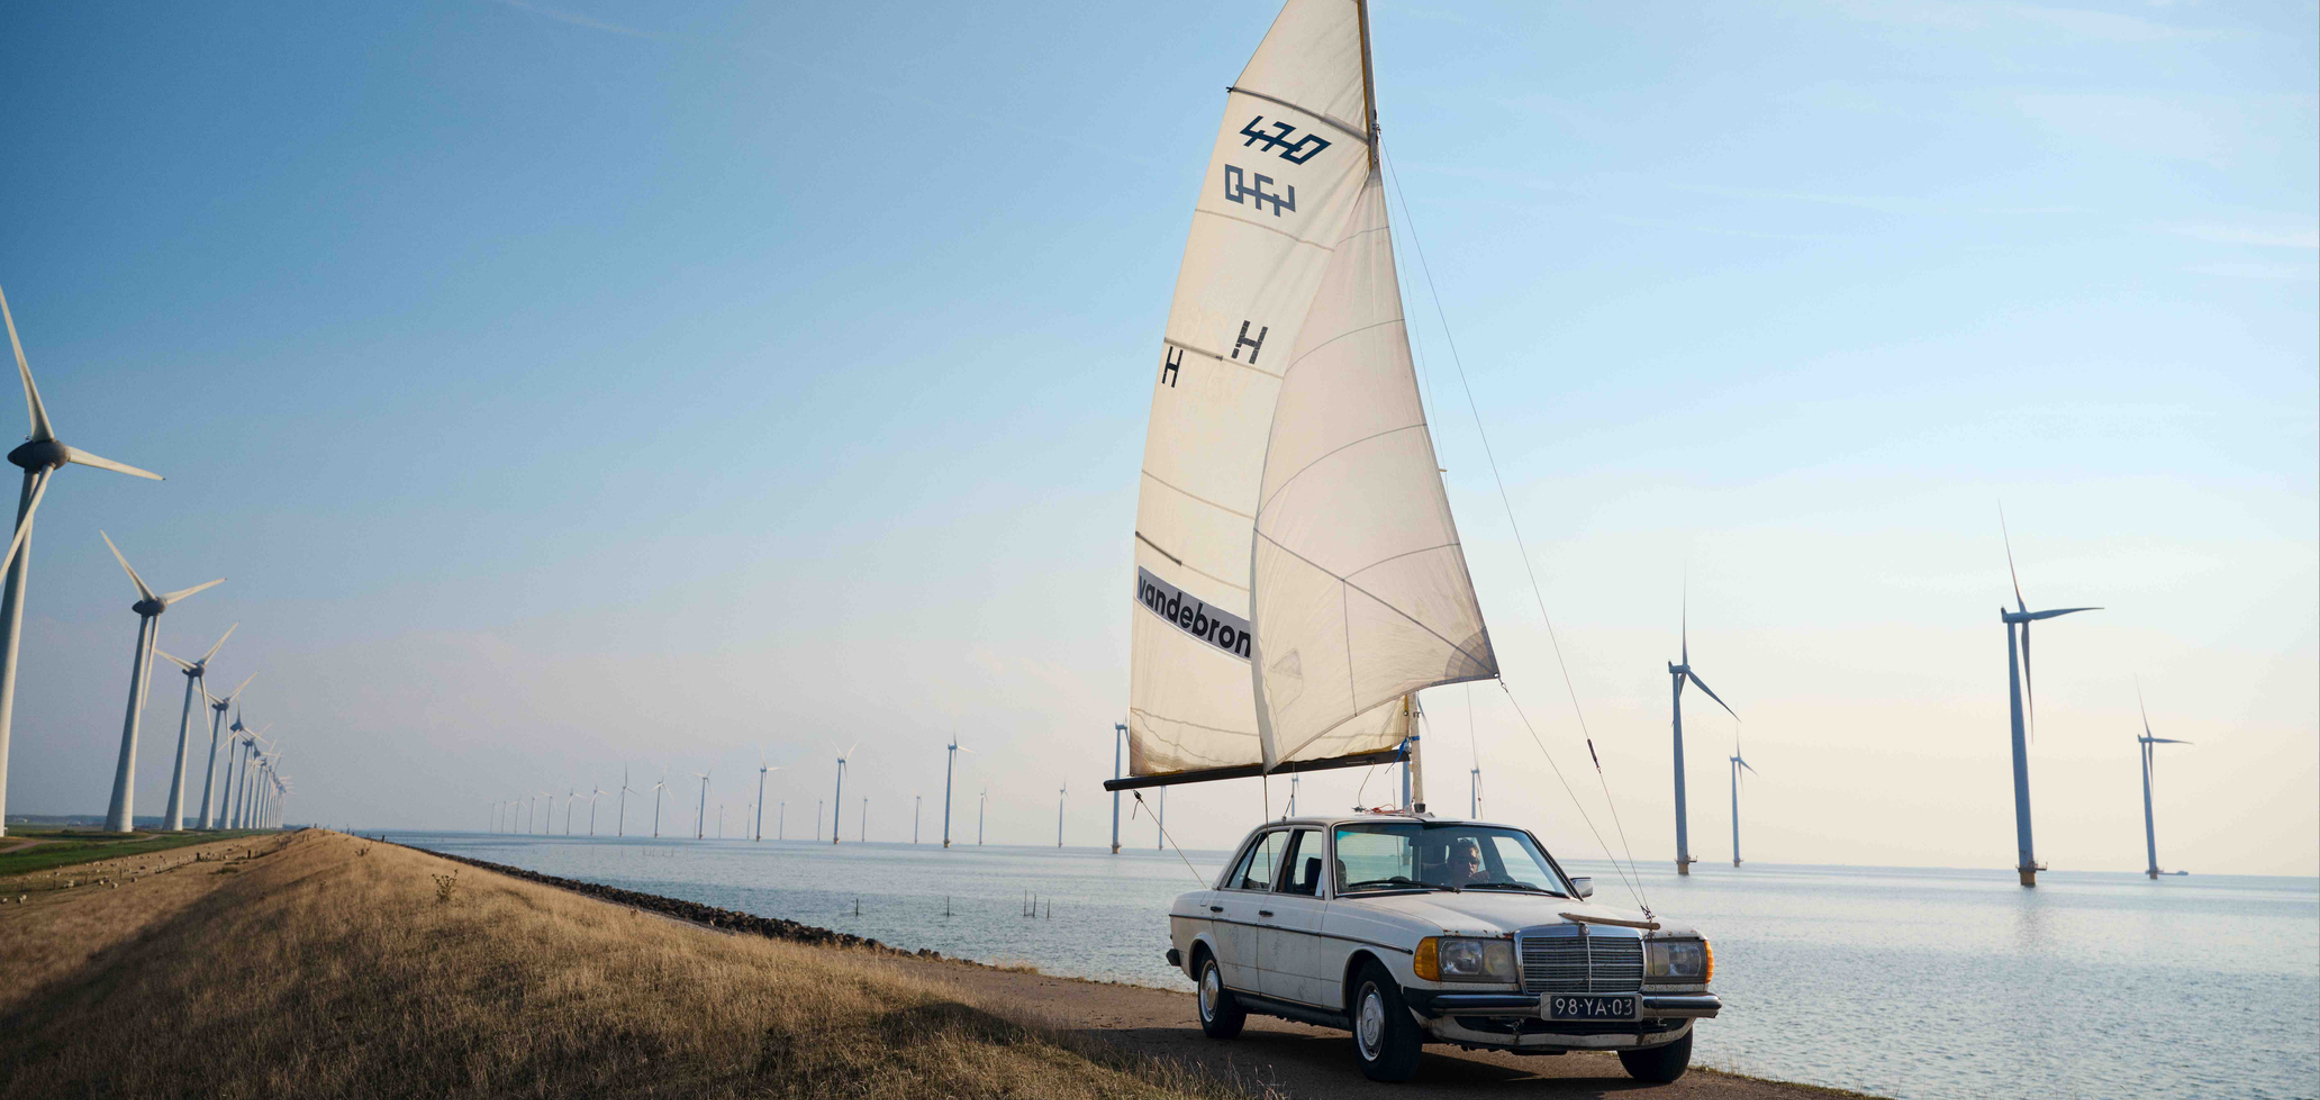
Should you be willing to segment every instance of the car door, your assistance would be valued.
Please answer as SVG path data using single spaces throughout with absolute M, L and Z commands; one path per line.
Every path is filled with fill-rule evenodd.
M 1320 933 L 1324 914 L 1327 879 L 1323 832 L 1312 828 L 1288 829 L 1273 892 L 1259 911 L 1258 948 L 1261 966 L 1259 992 L 1270 997 L 1306 1004 L 1332 1006 L 1332 1001 L 1316 992 L 1326 953 Z
M 1247 992 L 1262 992 L 1259 967 L 1261 963 L 1260 912 L 1268 909 L 1272 883 L 1287 838 L 1282 830 L 1270 830 L 1251 842 L 1226 880 L 1224 889 L 1216 891 L 1209 907 L 1216 934 L 1218 962 L 1224 985 Z

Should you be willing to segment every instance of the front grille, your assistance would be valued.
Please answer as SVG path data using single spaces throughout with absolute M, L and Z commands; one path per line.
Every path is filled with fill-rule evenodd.
M 1643 973 L 1643 944 L 1639 936 L 1610 934 L 1561 934 L 1564 928 L 1551 928 L 1518 937 L 1523 988 L 1530 993 L 1631 993 L 1639 990 Z

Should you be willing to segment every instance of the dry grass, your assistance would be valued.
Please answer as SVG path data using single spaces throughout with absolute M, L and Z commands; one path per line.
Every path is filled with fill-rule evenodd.
M 482 1096 L 1143 1097 L 1232 1095 L 1186 1070 L 1129 1056 L 963 1000 L 959 991 L 894 973 L 862 953 L 720 934 L 391 847 L 310 831 L 220 877 L 200 863 L 119 890 L 59 892 L 36 905 L 0 907 L 0 965 L 36 957 L 77 959 L 29 981 L 11 965 L 0 979 L 0 1097 L 267 1097 Z

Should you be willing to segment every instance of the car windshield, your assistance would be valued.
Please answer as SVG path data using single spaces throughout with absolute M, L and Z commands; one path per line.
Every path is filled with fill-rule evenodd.
M 1493 826 L 1458 823 L 1384 822 L 1340 825 L 1336 829 L 1336 887 L 1339 894 L 1368 891 L 1423 889 L 1537 892 L 1559 897 L 1569 897 L 1569 888 L 1561 874 L 1526 832 Z

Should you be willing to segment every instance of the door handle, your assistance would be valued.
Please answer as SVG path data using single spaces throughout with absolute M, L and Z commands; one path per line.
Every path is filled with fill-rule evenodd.
M 1274 912 L 1270 910 L 1261 909 L 1257 912 L 1260 917 L 1269 918 L 1274 916 Z
M 1224 907 L 1217 905 L 1210 905 L 1209 910 L 1213 913 L 1220 913 L 1224 911 Z

